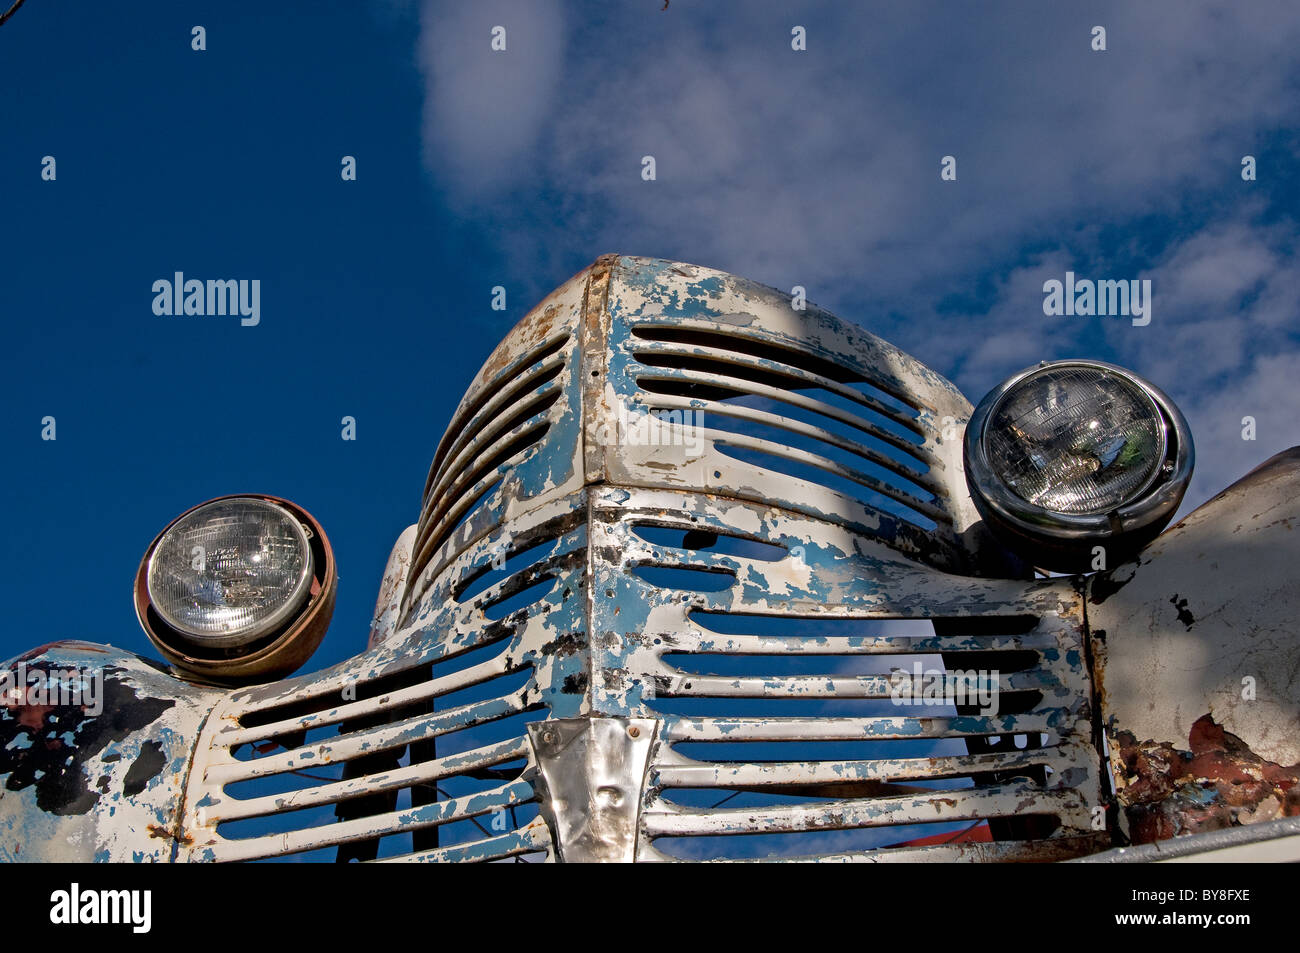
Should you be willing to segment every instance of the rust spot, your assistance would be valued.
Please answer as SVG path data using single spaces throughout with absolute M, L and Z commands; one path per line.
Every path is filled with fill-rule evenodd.
M 194 840 L 193 836 L 182 831 L 174 831 L 158 824 L 149 824 L 147 827 L 148 833 L 151 838 L 157 838 L 173 840 L 184 846 L 192 845 Z
M 43 727 L 46 715 L 54 710 L 59 706 L 51 705 L 32 705 L 16 704 L 12 705 L 6 702 L 5 708 L 17 712 L 17 723 L 33 732 L 39 731 Z
M 1187 749 L 1177 749 L 1170 742 L 1137 741 L 1130 732 L 1119 732 L 1115 754 L 1119 801 L 1125 810 L 1133 843 L 1145 843 L 1185 834 L 1192 834 L 1300 814 L 1300 765 L 1282 766 L 1259 757 L 1238 737 L 1227 732 L 1207 714 L 1198 719 L 1190 729 Z

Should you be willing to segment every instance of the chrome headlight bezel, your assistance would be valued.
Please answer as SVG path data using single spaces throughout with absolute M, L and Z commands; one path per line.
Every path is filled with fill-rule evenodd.
M 987 394 L 975 409 L 966 428 L 964 444 L 965 475 L 977 508 L 996 532 L 1000 530 L 1018 540 L 1068 551 L 1097 542 L 1150 538 L 1172 519 L 1185 493 L 1194 465 L 1194 447 L 1187 421 L 1172 400 L 1156 386 L 1124 368 L 1101 361 L 1072 359 L 1041 363 L 1011 376 Z M 1119 378 L 1146 396 L 1156 412 L 1162 438 L 1164 460 L 1158 461 L 1150 478 L 1121 505 L 1106 513 L 1088 515 L 1059 512 L 1030 502 L 1013 492 L 1003 481 L 988 456 L 988 426 L 998 410 L 1020 386 L 1045 373 L 1071 367 L 1085 368 Z

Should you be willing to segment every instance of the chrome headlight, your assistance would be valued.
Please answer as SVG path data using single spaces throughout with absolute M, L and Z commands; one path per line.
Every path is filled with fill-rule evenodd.
M 1185 420 L 1171 400 L 1152 384 L 1116 366 L 1094 361 L 1062 361 L 1042 364 L 1011 377 L 982 400 L 967 426 L 964 451 L 967 480 L 977 507 L 993 530 L 1030 561 L 1045 568 L 1072 571 L 1090 567 L 1093 546 L 1104 545 L 1111 563 L 1130 554 L 1154 537 L 1173 516 L 1186 490 L 1194 462 L 1193 442 Z
M 302 663 L 320 641 L 332 607 L 335 578 L 332 556 L 322 530 L 309 515 L 289 502 L 266 496 L 234 496 L 213 500 L 191 509 L 169 524 L 148 549 L 136 578 L 136 612 L 152 641 L 174 665 L 193 674 L 226 681 L 285 674 Z

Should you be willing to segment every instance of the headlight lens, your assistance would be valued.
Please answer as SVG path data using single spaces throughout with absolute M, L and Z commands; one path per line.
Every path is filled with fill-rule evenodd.
M 997 478 L 1021 500 L 1061 514 L 1094 515 L 1112 512 L 1146 490 L 1158 474 L 1166 453 L 1166 428 L 1158 407 L 1147 393 L 1124 378 L 1092 366 L 1048 367 L 1027 377 L 1006 393 L 992 411 L 986 428 L 987 456 Z
M 244 645 L 271 632 L 296 613 L 308 597 L 312 576 L 312 556 L 307 536 L 301 523 L 285 508 L 265 500 L 239 497 L 216 500 L 189 512 L 170 527 L 155 548 L 147 567 L 147 593 L 154 609 L 167 624 L 196 644 L 218 648 Z

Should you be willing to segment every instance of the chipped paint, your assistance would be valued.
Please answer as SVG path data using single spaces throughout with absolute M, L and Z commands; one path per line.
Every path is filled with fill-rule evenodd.
M 1300 791 L 1295 786 L 1300 755 L 1300 659 L 1295 638 L 1294 611 L 1300 588 L 1292 568 L 1300 557 L 1300 541 L 1290 528 L 1300 495 L 1300 448 L 1279 454 L 1164 533 L 1136 561 L 1090 579 L 1088 614 L 1096 660 L 1096 679 L 1126 835 L 1134 844 L 1300 815 Z
M 0 711 L 0 768 L 4 796 L 0 798 L 0 859 L 32 861 L 78 861 L 139 858 L 170 861 L 173 847 L 148 838 L 150 825 L 170 827 L 179 815 L 183 789 L 198 726 L 220 693 L 193 687 L 173 677 L 155 663 L 109 648 L 68 641 L 46 646 L 10 662 L 45 671 L 97 670 L 102 674 L 104 693 L 102 712 L 93 715 L 82 706 L 4 706 Z

